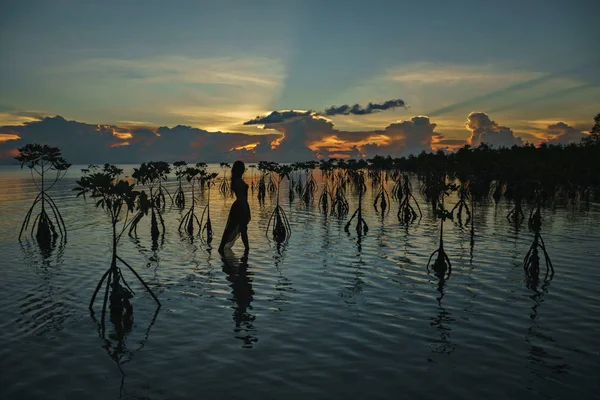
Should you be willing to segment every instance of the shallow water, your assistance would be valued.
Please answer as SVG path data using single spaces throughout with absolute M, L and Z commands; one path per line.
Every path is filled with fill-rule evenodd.
M 286 186 L 280 200 L 291 221 L 292 237 L 287 245 L 277 250 L 263 233 L 275 201 L 268 196 L 264 207 L 252 196 L 250 203 L 253 218 L 249 227 L 251 247 L 246 272 L 240 264 L 241 242 L 234 249 L 237 258 L 223 261 L 216 250 L 196 239 L 192 242 L 177 232 L 181 212 L 173 208 L 165 213 L 166 235 L 156 250 L 152 248 L 148 218 L 138 228 L 139 240 L 123 238 L 118 254 L 138 271 L 163 303 L 158 313 L 151 297 L 129 272 L 124 273 L 134 292 L 134 325 L 124 342 L 120 344 L 109 321 L 105 340 L 87 307 L 95 286 L 110 263 L 110 234 L 107 216 L 70 192 L 81 167 L 76 167 L 51 191 L 68 227 L 68 241 L 46 258 L 30 240 L 20 244 L 17 238 L 21 223 L 36 193 L 27 173 L 11 167 L 0 168 L 0 397 L 4 399 L 50 398 L 63 399 L 142 399 L 399 398 L 576 399 L 598 398 L 600 368 L 600 307 L 596 285 L 600 278 L 600 206 L 557 206 L 543 210 L 542 234 L 555 269 L 553 277 L 545 279 L 545 268 L 535 289 L 526 281 L 521 263 L 534 237 L 524 222 L 519 229 L 505 219 L 509 204 L 485 204 L 476 209 L 474 246 L 471 252 L 469 230 L 449 221 L 444 228 L 445 247 L 453 266 L 450 278 L 441 282 L 425 268 L 430 254 L 437 248 L 439 224 L 425 205 L 423 220 L 406 228 L 396 221 L 397 203 L 384 218 L 373 213 L 370 185 L 363 203 L 369 232 L 360 239 L 352 228 L 349 235 L 343 229 L 346 220 L 320 214 L 315 202 L 307 208 L 298 197 L 289 205 Z M 211 214 L 217 246 L 232 199 L 211 191 Z M 356 208 L 357 198 L 350 195 L 351 212 Z

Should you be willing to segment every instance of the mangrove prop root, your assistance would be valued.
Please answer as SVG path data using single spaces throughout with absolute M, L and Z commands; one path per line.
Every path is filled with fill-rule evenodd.
M 26 214 L 19 233 L 19 240 L 23 238 L 23 233 L 29 229 L 31 223 L 31 237 L 40 240 L 47 241 L 57 237 L 60 234 L 66 241 L 67 235 L 66 226 L 61 214 L 52 198 L 46 192 L 39 192 L 32 205 Z M 31 222 L 31 218 L 37 204 L 41 204 L 41 210 Z M 52 219 L 46 210 L 46 206 L 49 208 L 54 218 Z M 58 233 L 56 230 L 58 227 Z
M 460 224 L 462 224 L 462 218 L 463 210 L 466 217 L 467 225 L 472 217 L 467 201 L 467 196 L 466 190 L 461 188 L 459 192 L 459 201 L 455 205 L 450 212 L 453 216 L 455 210 L 457 211 L 456 215 Z
M 374 200 L 373 205 L 374 208 L 376 212 L 379 212 L 378 207 L 378 203 L 381 210 L 382 214 L 386 212 L 386 209 L 389 212 L 388 206 L 391 202 L 389 194 L 382 184 L 379 191 Z
M 266 235 L 269 240 L 269 232 L 271 231 L 273 240 L 279 244 L 284 243 L 288 241 L 291 235 L 291 228 L 287 217 L 282 207 L 277 204 L 268 222 L 266 230 Z
M 265 175 L 263 174 L 260 179 L 258 183 L 258 192 L 257 197 L 260 203 L 264 202 L 266 194 L 266 190 Z
M 181 232 L 183 227 L 186 232 L 189 236 L 194 236 L 194 220 L 200 228 L 201 224 L 194 212 L 194 208 L 193 204 L 192 207 L 186 213 L 183 217 L 179 224 L 178 231 Z
M 201 226 L 200 236 L 205 242 L 209 244 L 212 242 L 213 236 L 212 224 L 210 218 L 210 206 L 208 203 L 204 208 L 201 217 L 199 225 Z
M 181 181 L 180 180 L 178 187 L 178 188 L 174 194 L 174 203 L 176 207 L 180 209 L 184 209 L 185 207 L 185 193 L 184 193 Z
M 318 205 L 324 214 L 327 214 L 329 210 L 329 204 L 332 203 L 333 205 L 333 197 L 330 191 L 329 186 L 326 182 L 325 184 L 321 195 L 319 198 Z
M 118 256 L 116 256 L 117 259 L 127 267 L 129 268 L 129 269 L 143 285 L 153 298 L 155 300 L 159 307 L 161 307 L 161 304 L 157 297 L 156 297 L 154 293 L 146 283 L 136 271 L 126 262 L 121 258 Z
M 332 213 L 338 216 L 338 217 L 342 217 L 348 214 L 349 210 L 349 204 L 346 198 L 342 185 L 338 185 L 336 189 L 334 198 L 332 199 L 332 203 L 331 207 Z
M 418 218 L 422 218 L 422 212 L 418 203 L 414 197 L 412 193 L 412 189 L 407 175 L 403 180 L 402 190 L 403 196 L 400 202 L 398 213 L 397 216 L 400 223 L 406 224 L 414 222 Z M 412 206 L 411 201 L 416 206 L 417 210 Z
M 541 250 L 544 256 L 547 271 L 554 273 L 554 269 L 550 258 L 547 252 L 545 244 L 539 232 L 535 232 L 534 239 L 525 257 L 523 262 L 523 266 L 525 271 L 528 276 L 533 275 L 537 275 L 539 272 L 539 260 L 540 262 L 539 250 Z

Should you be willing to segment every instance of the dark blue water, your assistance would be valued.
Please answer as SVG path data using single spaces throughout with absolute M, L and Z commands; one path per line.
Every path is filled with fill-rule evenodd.
M 157 313 L 154 301 L 132 274 L 124 273 L 134 292 L 134 325 L 123 341 L 119 340 L 109 319 L 105 336 L 87 309 L 93 290 L 110 262 L 110 230 L 106 215 L 71 192 L 80 169 L 74 167 L 52 192 L 69 228 L 67 242 L 45 257 L 33 242 L 16 240 L 22 221 L 36 193 L 27 173 L 5 166 L 0 172 L 0 397 L 4 399 L 171 399 L 388 398 L 587 399 L 598 398 L 600 369 L 600 305 L 597 287 L 600 277 L 600 206 L 557 205 L 543 210 L 542 234 L 554 267 L 554 275 L 546 276 L 544 266 L 536 285 L 525 279 L 522 262 L 534 236 L 524 223 L 518 228 L 504 218 L 510 206 L 505 202 L 485 204 L 476 209 L 474 246 L 471 251 L 469 230 L 449 221 L 445 226 L 445 247 L 453 266 L 451 278 L 441 281 L 426 269 L 428 258 L 437 247 L 439 223 L 425 205 L 423 220 L 405 228 L 396 219 L 397 203 L 384 218 L 373 213 L 370 185 L 364 203 L 369 232 L 360 238 L 343 230 L 346 221 L 321 214 L 315 203 L 307 207 L 297 197 L 291 205 L 283 194 L 282 204 L 289 217 L 293 235 L 287 245 L 279 249 L 267 240 L 264 232 L 275 202 L 268 195 L 264 206 L 251 196 L 252 221 L 249 228 L 251 248 L 246 268 L 241 262 L 241 242 L 234 247 L 235 256 L 224 262 L 214 249 L 198 240 L 191 241 L 177 232 L 181 211 L 167 210 L 165 241 L 153 249 L 147 219 L 138 227 L 139 239 L 123 238 L 119 254 L 141 274 L 163 304 Z M 211 194 L 211 215 L 218 242 L 232 200 L 214 190 Z M 358 199 L 350 196 L 352 212 Z

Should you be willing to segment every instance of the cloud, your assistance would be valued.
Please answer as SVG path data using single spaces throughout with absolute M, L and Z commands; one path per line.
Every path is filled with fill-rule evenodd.
M 172 128 L 164 127 L 133 127 L 129 128 L 110 125 L 97 125 L 67 120 L 60 116 L 47 117 L 40 121 L 29 122 L 19 126 L 0 126 L 0 137 L 14 139 L 0 141 L 0 163 L 15 163 L 13 157 L 15 149 L 29 143 L 40 143 L 59 147 L 68 161 L 73 164 L 108 163 L 136 163 L 153 160 L 161 160 L 172 162 L 182 159 L 193 161 L 218 162 L 232 159 L 236 155 L 231 149 L 252 144 L 268 144 L 280 138 L 280 134 L 253 135 L 234 133 L 210 132 L 201 129 L 178 125 Z
M 153 160 L 172 162 L 182 159 L 188 161 L 218 162 L 239 159 L 246 161 L 270 160 L 280 162 L 290 162 L 333 157 L 359 157 L 372 156 L 376 154 L 398 156 L 430 151 L 444 138 L 435 131 L 437 125 L 431 122 L 428 117 L 419 116 L 387 125 L 384 129 L 351 131 L 337 129 L 333 122 L 319 115 L 299 112 L 303 115 L 292 118 L 273 119 L 281 122 L 265 124 L 261 134 L 257 135 L 239 133 L 215 132 L 183 125 L 154 127 L 140 124 L 131 124 L 122 126 L 89 124 L 75 121 L 69 121 L 59 116 L 31 122 L 18 126 L 0 126 L 0 149 L 0 163 L 14 163 L 15 149 L 27 143 L 35 142 L 59 147 L 68 161 L 74 164 L 108 163 L 137 163 Z
M 386 81 L 409 84 L 436 85 L 436 86 L 443 85 L 463 84 L 467 82 L 480 83 L 491 81 L 496 82 L 505 82 L 525 81 L 540 75 L 539 73 L 515 70 L 498 64 L 488 65 L 443 64 L 429 62 L 417 62 L 403 65 L 389 69 L 384 77 Z
M 482 142 L 497 148 L 502 147 L 511 147 L 514 145 L 522 145 L 524 141 L 519 137 L 515 137 L 513 132 L 510 128 L 501 126 L 494 121 L 491 120 L 487 114 L 479 112 L 473 112 L 468 115 L 465 125 L 471 132 L 471 136 L 468 143 L 477 148 Z
M 274 124 L 281 123 L 294 118 L 310 116 L 314 112 L 310 111 L 303 111 L 287 110 L 285 111 L 273 111 L 269 114 L 265 116 L 259 116 L 243 123 L 243 125 L 259 125 Z
M 424 150 L 431 151 L 434 143 L 442 137 L 435 130 L 436 124 L 430 122 L 429 118 L 420 116 L 414 117 L 410 120 L 391 124 L 382 130 L 352 131 L 339 130 L 335 128 L 333 122 L 314 114 L 306 116 L 298 117 L 274 124 L 265 125 L 264 129 L 270 129 L 281 133 L 281 139 L 272 144 L 271 148 L 266 151 L 257 147 L 257 157 L 277 161 L 299 161 L 307 159 L 346 156 L 344 157 L 369 156 L 377 154 L 398 156 L 419 153 Z
M 67 69 L 71 75 L 81 75 L 86 76 L 93 74 L 100 78 L 123 80 L 136 80 L 148 83 L 160 84 L 167 83 L 241 85 L 248 85 L 271 88 L 279 85 L 285 77 L 283 63 L 279 60 L 261 57 L 243 58 L 224 57 L 220 58 L 194 58 L 177 55 L 165 55 L 158 57 L 143 59 L 117 59 L 105 58 L 87 59 L 71 66 L 58 69 L 52 69 L 48 72 L 61 74 Z
M 247 125 L 262 125 L 282 123 L 292 119 L 303 117 L 317 116 L 354 115 L 365 115 L 400 107 L 405 107 L 405 102 L 399 98 L 392 100 L 388 100 L 382 103 L 370 103 L 365 107 L 358 104 L 337 106 L 332 106 L 318 113 L 311 110 L 305 111 L 288 110 L 278 111 L 273 111 L 269 114 L 265 116 L 259 116 L 242 124 Z
M 562 122 L 557 123 L 548 126 L 548 135 L 550 136 L 547 142 L 551 144 L 557 144 L 566 145 L 572 143 L 579 143 L 587 134 L 582 131 Z
M 334 106 L 328 108 L 324 111 L 324 115 L 328 116 L 341 115 L 364 115 L 395 108 L 400 107 L 405 107 L 405 102 L 399 98 L 394 100 L 389 100 L 382 103 L 370 103 L 365 107 L 363 107 L 358 104 L 351 106 L 347 105 L 343 105 L 338 107 Z

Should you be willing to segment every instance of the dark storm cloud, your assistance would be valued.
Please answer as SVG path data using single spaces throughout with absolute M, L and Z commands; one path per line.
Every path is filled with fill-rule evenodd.
M 389 100 L 382 103 L 370 103 L 365 107 L 363 107 L 358 104 L 352 106 L 348 105 L 343 105 L 338 107 L 334 106 L 328 108 L 324 111 L 324 115 L 328 116 L 343 115 L 364 115 L 399 107 L 405 107 L 405 102 L 399 98 L 394 100 Z
M 332 106 L 319 113 L 311 111 L 297 111 L 293 110 L 285 111 L 273 111 L 269 114 L 265 116 L 258 116 L 251 120 L 244 122 L 244 125 L 262 125 L 283 123 L 296 118 L 309 117 L 315 115 L 331 116 L 340 115 L 365 115 L 400 107 L 406 107 L 405 102 L 399 98 L 392 100 L 388 100 L 382 103 L 370 103 L 365 107 L 358 104 L 337 106 Z
M 313 112 L 309 110 L 304 112 L 302 111 L 288 110 L 290 111 L 274 111 L 266 116 L 258 116 L 251 120 L 247 121 L 242 124 L 247 125 L 258 125 L 269 124 L 282 123 L 291 119 L 299 117 L 303 117 L 310 116 Z

